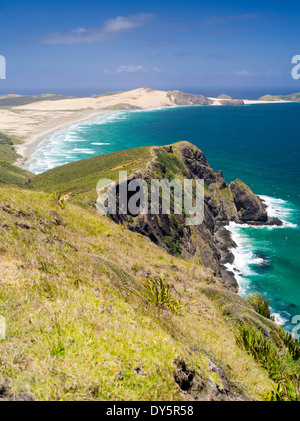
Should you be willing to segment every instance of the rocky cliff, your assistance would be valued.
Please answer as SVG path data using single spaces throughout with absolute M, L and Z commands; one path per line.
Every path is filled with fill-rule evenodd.
M 264 203 L 251 190 L 248 186 L 238 179 L 228 185 L 223 178 L 222 171 L 215 172 L 210 166 L 202 151 L 195 146 L 188 142 L 181 142 L 163 147 L 153 148 L 154 157 L 144 170 L 132 175 L 130 179 L 142 176 L 150 184 L 151 179 L 176 178 L 200 179 L 204 179 L 204 221 L 201 225 L 190 226 L 185 224 L 185 215 L 171 213 L 170 215 L 162 213 L 161 205 L 159 215 L 146 214 L 132 215 L 122 215 L 118 214 L 111 216 L 116 222 L 121 223 L 131 230 L 143 234 L 156 244 L 165 248 L 172 254 L 178 254 L 198 260 L 204 266 L 212 269 L 214 275 L 219 276 L 226 280 L 234 289 L 238 288 L 234 275 L 225 269 L 224 264 L 233 260 L 233 256 L 230 250 L 235 245 L 225 227 L 231 221 L 256 225 L 280 225 L 281 223 L 278 219 L 268 217 Z

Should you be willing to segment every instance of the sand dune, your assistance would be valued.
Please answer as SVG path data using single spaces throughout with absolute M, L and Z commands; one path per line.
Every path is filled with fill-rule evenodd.
M 68 110 L 81 110 L 86 109 L 101 110 L 113 107 L 119 104 L 122 105 L 127 104 L 130 106 L 143 109 L 170 106 L 175 106 L 174 102 L 169 98 L 166 91 L 160 91 L 146 88 L 144 89 L 138 89 L 114 95 L 101 96 L 97 98 L 90 97 L 86 98 L 65 99 L 54 101 L 44 101 L 23 106 L 16 107 L 16 109 L 23 110 L 41 110 L 45 111 Z
M 187 94 L 179 91 L 167 91 L 155 90 L 148 88 L 142 88 L 126 92 L 109 95 L 103 95 L 98 97 L 78 98 L 36 102 L 21 106 L 13 107 L 9 109 L 0 109 L 0 132 L 10 135 L 14 135 L 23 140 L 22 144 L 16 146 L 17 152 L 23 157 L 16 163 L 21 166 L 31 155 L 34 149 L 41 140 L 48 134 L 66 125 L 88 119 L 98 115 L 116 110 L 127 109 L 147 109 L 180 106 L 211 105 L 221 106 L 224 105 L 239 105 L 248 104 L 267 103 L 267 101 L 231 100 L 207 97 L 200 95 Z

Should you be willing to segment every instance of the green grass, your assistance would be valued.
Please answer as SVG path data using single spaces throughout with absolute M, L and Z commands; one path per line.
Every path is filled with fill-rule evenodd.
M 204 389 L 212 382 L 222 386 L 222 378 L 210 368 L 208 358 L 224 369 L 231 390 L 253 399 L 294 399 L 299 369 L 298 350 L 291 338 L 283 335 L 279 327 L 258 308 L 227 288 L 223 280 L 215 276 L 212 270 L 199 263 L 199 256 L 190 259 L 180 256 L 179 236 L 175 228 L 164 240 L 169 250 L 175 247 L 173 256 L 141 235 L 113 222 L 110 218 L 98 215 L 94 207 L 89 205 L 96 197 L 96 183 L 101 178 L 117 179 L 120 170 L 138 173 L 144 171 L 148 162 L 154 158 L 153 148 L 146 147 L 117 152 L 65 165 L 36 176 L 26 189 L 0 184 L 0 265 L 1 271 L 0 312 L 6 319 L 7 336 L 0 343 L 0 379 L 10 379 L 12 395 L 27 391 L 39 400 L 183 400 L 189 397 L 181 393 L 174 374 L 178 361 L 183 361 L 201 382 Z M 180 143 L 173 145 L 174 155 L 163 152 L 158 154 L 157 176 L 176 175 L 182 180 L 185 170 L 179 158 Z M 236 340 L 237 328 L 244 324 L 260 335 L 255 346 L 245 332 L 246 345 Z M 7 163 L 1 163 L 7 178 L 12 171 L 10 184 L 20 177 L 23 183 L 30 174 Z M 277 351 L 285 356 L 282 360 L 275 356 L 276 376 L 271 375 L 270 365 L 262 364 L 264 358 L 270 362 Z M 219 193 L 218 199 L 228 203 L 229 192 Z M 67 202 L 61 203 L 60 194 L 73 193 Z M 287 379 L 284 384 L 278 380 L 278 372 Z M 201 243 L 202 250 L 207 246 L 205 236 Z
M 300 100 L 300 93 L 293 93 L 295 94 L 285 95 L 266 95 L 259 98 L 259 100 L 266 101 L 272 101 L 281 100 L 299 102 Z
M 111 91 L 113 92 L 108 92 L 101 94 L 93 94 L 92 97 L 95 98 L 99 98 L 107 96 L 115 95 L 120 94 L 126 92 L 124 91 Z
M 239 327 L 239 332 L 237 336 L 237 344 L 248 351 L 254 358 L 268 373 L 270 377 L 275 383 L 275 388 L 266 394 L 266 400 L 277 401 L 300 401 L 300 381 L 299 366 L 291 365 L 290 348 L 286 350 L 281 349 L 269 339 L 264 336 L 256 329 L 246 324 Z M 296 340 L 298 350 L 299 352 L 299 344 Z
M 0 109 L 8 109 L 12 107 L 19 106 L 27 105 L 31 103 L 43 101 L 47 100 L 48 101 L 53 101 L 57 100 L 75 98 L 70 96 L 56 95 L 46 97 L 42 95 L 34 96 L 28 96 L 24 95 L 26 96 L 15 97 L 3 96 L 0 97 Z
M 152 278 L 141 279 L 142 287 L 141 291 L 136 292 L 148 303 L 156 307 L 160 310 L 166 309 L 174 313 L 178 313 L 182 311 L 187 305 L 176 299 L 172 294 L 170 290 L 170 286 L 163 281 L 160 277 L 150 277 Z
M 232 97 L 228 95 L 224 94 L 220 94 L 218 97 L 218 99 L 225 99 L 232 100 Z
M 14 146 L 15 145 L 20 143 L 20 140 L 16 138 L 13 136 L 9 136 L 4 134 L 0 132 L 0 160 L 6 161 L 12 163 L 16 161 L 16 160 L 21 156 L 16 153 Z
M 260 399 L 270 390 L 273 384 L 265 370 L 257 366 L 253 358 L 236 344 L 233 326 L 224 316 L 219 306 L 200 290 L 212 281 L 222 297 L 226 293 L 221 281 L 211 275 L 211 271 L 190 260 L 169 255 L 166 251 L 147 241 L 143 236 L 126 230 L 108 219 L 70 203 L 63 209 L 59 207 L 53 195 L 1 185 L 0 190 L 0 257 L 1 273 L 0 314 L 6 318 L 7 335 L 5 340 L 0 341 L 0 378 L 9 378 L 12 384 L 11 393 L 30 392 L 39 400 L 173 400 L 184 399 L 174 377 L 175 361 L 182 358 L 205 384 L 209 381 L 221 382 L 217 374 L 210 370 L 207 360 L 207 355 L 225 370 L 232 389 L 251 398 Z M 151 290 L 145 285 L 144 279 L 160 279 L 151 298 L 147 299 L 142 295 Z M 159 312 L 153 302 L 158 297 Z
M 143 108 L 126 103 L 119 103 L 114 105 L 106 107 L 105 109 L 108 110 L 116 111 L 119 110 L 138 110 Z
M 108 154 L 87 159 L 67 164 L 63 166 L 50 170 L 35 177 L 33 182 L 30 186 L 31 189 L 46 191 L 55 191 L 59 194 L 63 194 L 68 192 L 72 192 L 77 196 L 89 197 L 95 200 L 97 198 L 96 187 L 98 180 L 106 178 L 113 180 L 117 180 L 119 176 L 119 171 L 127 171 L 129 175 L 133 170 L 144 166 L 152 157 L 150 147 L 142 147 L 123 151 L 119 151 Z
M 220 193 L 224 195 L 225 197 L 231 201 L 235 200 L 233 198 L 233 197 L 232 193 L 229 188 L 225 188 L 225 189 L 220 190 Z
M 271 317 L 271 313 L 268 300 L 261 294 L 257 293 L 251 295 L 248 299 L 248 300 L 251 304 L 257 313 L 258 313 L 265 317 L 270 319 Z
M 13 165 L 5 161 L 0 161 L 0 183 L 5 184 L 21 186 L 25 186 L 25 183 L 30 179 L 34 177 L 34 175 L 27 171 Z

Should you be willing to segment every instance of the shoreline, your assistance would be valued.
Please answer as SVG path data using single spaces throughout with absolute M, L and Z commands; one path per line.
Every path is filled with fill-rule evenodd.
M 36 133 L 23 139 L 21 144 L 15 146 L 16 152 L 21 156 L 13 164 L 24 169 L 26 164 L 31 158 L 38 145 L 44 141 L 47 136 L 59 130 L 80 122 L 92 120 L 98 116 L 110 114 L 120 111 L 131 111 L 125 109 L 111 110 L 100 109 L 96 111 L 89 110 L 72 111 L 73 114 L 70 119 L 68 116 L 64 122 L 59 121 L 59 123 L 45 129 L 40 130 Z M 213 98 L 207 97 L 210 99 L 215 100 L 214 104 L 204 105 L 179 105 L 156 107 L 149 106 L 138 110 L 132 110 L 132 111 L 143 112 L 160 110 L 161 109 L 204 106 L 224 106 L 224 104 L 219 103 L 217 98 Z M 274 104 L 290 103 L 293 101 L 287 101 L 281 100 L 269 102 L 271 101 L 247 100 L 243 99 L 245 105 Z M 52 112 L 49 110 L 48 114 Z
M 279 226 L 275 225 L 253 225 L 230 222 L 224 226 L 225 230 L 229 233 L 230 238 L 233 244 L 227 251 L 233 256 L 224 265 L 227 271 L 233 274 L 238 286 L 237 294 L 247 298 L 251 292 L 251 280 L 249 277 L 256 275 L 255 269 L 251 268 L 251 265 L 255 264 L 259 266 L 265 266 L 269 263 L 269 258 L 254 252 L 255 249 L 254 244 L 251 244 L 251 236 L 244 230 L 251 229 L 274 229 L 297 228 L 297 225 L 285 219 L 290 216 L 285 214 L 285 204 L 289 203 L 287 201 L 279 198 L 257 194 L 266 207 L 266 210 L 269 217 L 277 217 L 283 224 Z M 271 315 L 274 316 L 276 323 L 283 326 L 290 320 L 282 315 L 282 310 L 276 310 L 272 309 Z M 288 314 L 288 309 L 284 311 Z
M 16 152 L 21 156 L 14 163 L 14 165 L 24 168 L 26 164 L 31 158 L 34 152 L 38 145 L 44 141 L 46 137 L 55 132 L 61 129 L 81 122 L 90 120 L 100 115 L 110 114 L 112 111 L 99 110 L 98 112 L 89 113 L 89 115 L 81 116 L 83 115 L 78 115 L 74 118 L 70 119 L 70 121 L 61 123 L 48 129 L 42 131 L 27 138 L 23 139 L 22 143 L 18 145 L 15 145 Z

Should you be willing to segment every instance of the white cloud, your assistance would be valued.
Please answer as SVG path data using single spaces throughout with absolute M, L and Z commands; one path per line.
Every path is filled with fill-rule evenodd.
M 66 32 L 52 32 L 45 36 L 41 41 L 45 44 L 73 44 L 97 42 L 103 42 L 112 39 L 125 32 L 144 26 L 148 21 L 155 16 L 153 14 L 145 13 L 139 13 L 141 14 L 131 15 L 126 17 L 120 16 L 113 19 L 109 19 L 104 22 L 102 26 L 93 29 L 79 28 Z
M 114 69 L 110 69 L 104 68 L 102 71 L 103 74 L 108 75 L 118 74 L 127 73 L 157 73 L 161 72 L 159 67 L 154 67 L 151 69 L 145 68 L 144 66 L 140 65 L 120 65 L 118 68 Z
M 251 77 L 259 75 L 259 73 L 257 72 L 250 72 L 246 70 L 242 70 L 242 71 L 237 70 L 233 72 L 234 77 L 235 76 L 242 77 Z
M 279 71 L 274 71 L 270 70 L 265 72 L 250 72 L 246 70 L 242 70 L 242 71 L 237 70 L 232 73 L 231 74 L 235 76 L 242 77 L 247 77 L 266 76 L 271 77 L 276 76 L 280 76 L 283 74 Z
M 274 71 L 270 70 L 265 73 L 267 76 L 281 76 L 283 75 L 282 72 L 278 71 Z
M 148 71 L 147 69 L 140 65 L 135 66 L 131 65 L 120 65 L 116 70 L 117 73 L 144 73 Z

